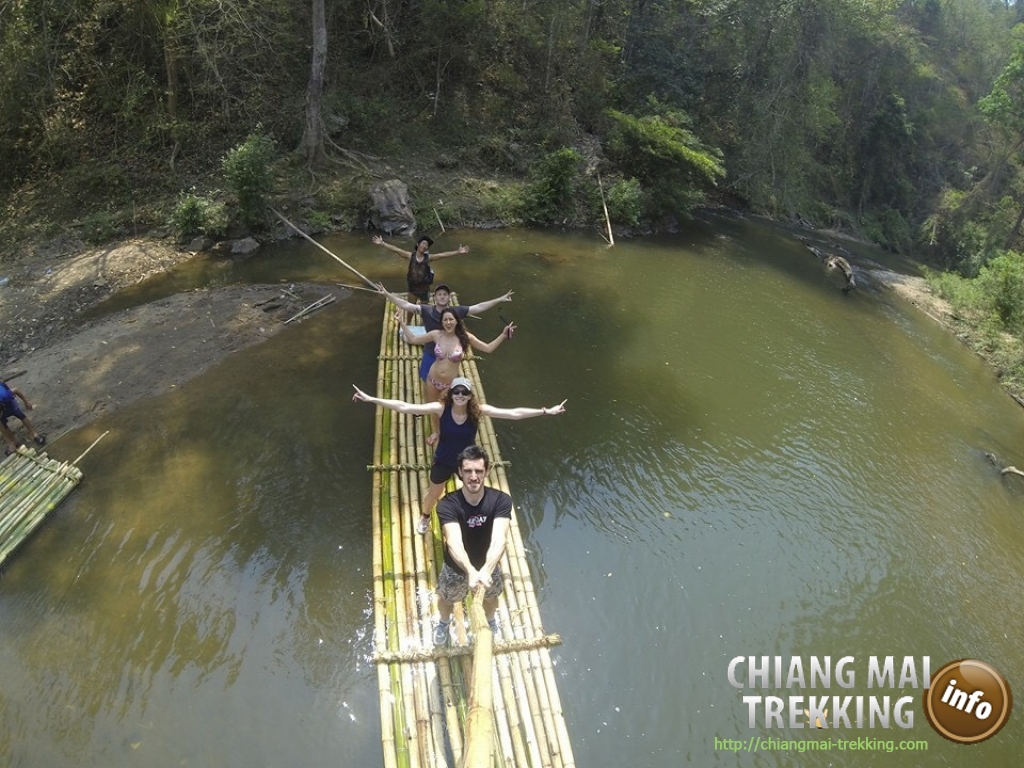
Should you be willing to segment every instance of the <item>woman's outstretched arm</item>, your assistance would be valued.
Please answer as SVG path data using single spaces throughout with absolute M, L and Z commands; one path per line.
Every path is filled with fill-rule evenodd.
M 509 323 L 503 330 L 500 335 L 487 344 L 483 342 L 473 334 L 467 332 L 468 337 L 472 346 L 477 349 L 483 352 L 490 353 L 494 351 L 507 339 L 511 338 L 517 328 L 513 323 Z
M 485 404 L 480 405 L 481 411 L 484 415 L 494 418 L 514 420 L 518 420 L 547 415 L 557 415 L 565 412 L 565 399 L 560 404 L 551 407 L 539 408 L 520 407 L 514 408 L 500 408 Z
M 401 329 L 403 337 L 407 343 L 414 345 L 423 345 L 437 341 L 441 331 L 430 331 L 419 335 L 415 335 L 410 331 L 408 326 L 404 321 L 404 313 L 400 311 L 395 313 L 395 318 Z
M 400 413 L 416 415 L 438 414 L 442 413 L 442 405 L 437 402 L 422 404 L 393 399 L 379 398 L 369 395 L 353 385 L 355 391 L 352 398 L 354 402 L 361 401 L 371 403 Z

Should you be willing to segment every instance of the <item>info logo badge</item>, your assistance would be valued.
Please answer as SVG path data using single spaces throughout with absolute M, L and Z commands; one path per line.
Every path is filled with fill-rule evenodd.
M 923 693 L 923 710 L 930 724 L 942 736 L 958 744 L 974 744 L 990 738 L 1000 731 L 1008 720 L 1012 709 L 1012 693 L 1006 680 L 998 670 L 984 662 L 972 659 L 963 659 L 946 664 L 932 678 L 931 686 Z

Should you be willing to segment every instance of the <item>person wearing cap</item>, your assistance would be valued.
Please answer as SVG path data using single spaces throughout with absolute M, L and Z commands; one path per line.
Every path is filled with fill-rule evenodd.
M 415 314 L 419 314 L 426 332 L 442 330 L 441 321 L 441 311 L 450 307 L 460 319 L 464 320 L 467 316 L 480 314 L 502 303 L 512 301 L 513 291 L 509 291 L 505 294 L 494 299 L 469 305 L 450 305 L 452 289 L 446 284 L 440 284 L 434 287 L 433 295 L 434 305 L 426 304 L 412 303 L 389 291 L 382 284 L 378 284 L 378 290 L 386 299 L 405 311 Z M 434 343 L 424 344 L 424 351 L 419 370 L 419 377 L 423 385 L 424 402 L 434 399 L 427 388 L 433 386 L 427 383 L 428 374 L 435 361 Z
M 369 402 L 400 413 L 414 415 L 437 415 L 439 419 L 439 434 L 430 471 L 430 485 L 424 497 L 416 532 L 423 534 L 429 529 L 430 515 L 446 484 L 456 472 L 457 458 L 463 449 L 475 443 L 481 415 L 499 419 L 517 420 L 549 415 L 557 415 L 565 412 L 565 400 L 553 407 L 535 408 L 524 407 L 502 408 L 479 402 L 474 393 L 472 382 L 464 377 L 456 377 L 449 388 L 441 393 L 438 402 L 412 403 L 400 400 L 372 397 L 354 385 L 353 401 Z
M 403 259 L 408 258 L 407 284 L 410 302 L 420 301 L 425 303 L 429 301 L 429 291 L 434 279 L 434 273 L 430 263 L 431 259 L 437 260 L 469 252 L 469 247 L 460 244 L 457 250 L 435 254 L 429 253 L 429 248 L 433 246 L 433 241 L 429 236 L 423 235 L 417 240 L 415 248 L 408 254 L 400 247 L 387 242 L 379 235 L 373 235 L 372 242 L 377 245 L 381 245 Z

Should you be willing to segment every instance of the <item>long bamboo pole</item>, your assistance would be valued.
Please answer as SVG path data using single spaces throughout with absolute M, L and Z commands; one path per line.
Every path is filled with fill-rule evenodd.
M 415 518 L 415 497 L 411 492 L 416 480 L 407 472 L 401 472 L 402 507 L 402 549 L 406 612 L 406 634 L 408 644 L 422 647 L 425 635 L 425 623 L 421 617 L 421 609 L 418 591 L 418 578 L 412 522 Z M 417 665 L 414 669 L 415 675 L 423 678 L 424 684 L 415 686 L 413 703 L 416 714 L 416 732 L 423 762 L 428 765 L 435 761 L 435 748 L 426 681 L 427 677 L 425 665 Z M 400 447 L 399 457 L 402 461 L 408 463 L 413 447 L 413 420 L 408 415 L 399 414 Z M 408 363 L 403 361 L 399 364 L 398 391 L 393 395 L 402 400 L 409 400 Z
M 274 208 L 268 206 L 269 210 L 272 212 L 288 226 L 294 230 L 301 236 L 349 270 L 361 279 L 371 288 L 375 288 L 375 284 L 353 267 L 337 256 L 324 246 L 316 241 L 291 222 L 278 211 Z
M 393 473 L 390 491 L 390 502 L 392 513 L 390 521 L 391 535 L 391 552 L 395 571 L 395 604 L 394 608 L 395 646 L 404 647 L 408 634 L 408 608 L 407 604 L 408 570 L 404 555 L 403 527 L 404 511 L 400 493 L 402 481 L 401 473 Z M 423 762 L 419 751 L 418 722 L 414 697 L 414 686 L 412 672 L 408 665 L 400 665 L 401 695 L 399 702 L 402 709 L 405 726 L 402 736 L 407 746 L 411 768 L 416 768 Z M 401 414 L 392 414 L 390 421 L 390 448 L 387 459 L 392 463 L 398 463 L 401 455 Z M 396 393 L 389 389 L 384 397 L 391 397 Z

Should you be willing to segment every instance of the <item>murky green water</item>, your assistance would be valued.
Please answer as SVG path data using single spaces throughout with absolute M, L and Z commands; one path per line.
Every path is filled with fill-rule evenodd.
M 439 240 L 441 251 L 466 241 L 473 253 L 439 263 L 437 273 L 470 302 L 517 290 L 502 312 L 521 326 L 515 340 L 480 364 L 492 404 L 507 406 L 569 402 L 565 418 L 502 424 L 498 430 L 529 548 L 546 628 L 566 639 L 555 655 L 563 704 L 579 766 L 1016 766 L 1024 749 L 1020 712 L 997 737 L 974 747 L 956 746 L 934 734 L 916 703 L 913 729 L 831 731 L 832 737 L 927 740 L 928 752 L 730 753 L 716 750 L 715 739 L 750 737 L 742 694 L 789 695 L 784 691 L 736 691 L 725 679 L 729 659 L 742 655 L 855 656 L 859 684 L 853 694 L 865 694 L 868 655 L 931 656 L 932 670 L 962 656 L 988 660 L 1018 686 L 1023 682 L 1024 482 L 1000 479 L 984 451 L 1024 467 L 1024 416 L 975 357 L 916 311 L 873 289 L 842 297 L 803 248 L 777 233 L 748 224 L 717 222 L 668 238 L 621 243 L 609 251 L 597 238 L 519 231 L 458 233 Z M 350 385 L 372 386 L 382 307 L 376 297 L 361 292 L 260 346 L 237 355 L 179 391 L 135 406 L 60 441 L 52 453 L 73 458 L 105 428 L 112 432 L 82 463 L 87 480 L 0 575 L 0 764 L 7 766 L 374 766 L 382 763 L 375 672 L 366 659 L 371 647 L 370 461 L 373 410 L 349 402 Z M 239 267 L 201 260 L 143 294 L 147 298 L 199 281 L 351 279 L 314 248 L 295 243 Z M 403 265 L 362 238 L 337 237 L 327 244 L 364 272 L 400 288 Z M 502 327 L 496 312 L 472 326 L 484 338 Z M 759 727 L 754 733 L 783 739 L 820 735 Z

